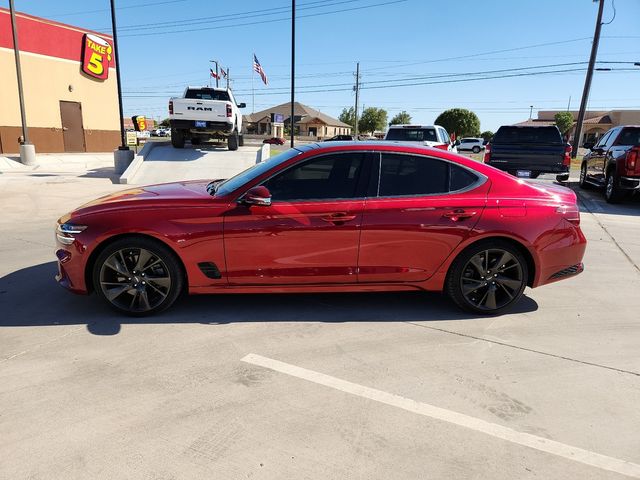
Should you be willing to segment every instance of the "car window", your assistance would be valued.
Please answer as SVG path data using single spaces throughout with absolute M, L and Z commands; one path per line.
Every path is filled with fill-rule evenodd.
M 525 127 L 503 126 L 499 128 L 492 141 L 493 143 L 498 144 L 541 143 L 549 143 L 556 144 L 564 143 L 557 127 Z
M 445 143 L 451 143 L 450 138 L 448 134 L 445 129 L 441 128 L 440 130 L 442 138 L 442 142 Z
M 594 148 L 600 148 L 604 146 L 607 141 L 611 136 L 613 132 L 613 130 L 610 130 L 601 137 L 597 143 Z
M 386 138 L 386 140 L 402 141 L 425 141 L 438 142 L 435 129 L 431 128 L 409 127 L 411 128 L 393 128 L 388 131 Z
M 614 130 L 612 130 L 611 135 L 606 139 L 604 148 L 607 149 L 611 147 L 618 136 L 619 136 L 620 128 Z
M 453 192 L 465 189 L 469 187 L 478 181 L 479 177 L 470 171 L 464 168 L 454 164 L 450 164 L 450 175 L 449 190 Z
M 359 175 L 364 162 L 364 153 L 341 153 L 324 156 L 298 164 L 275 176 L 264 183 L 271 193 L 273 201 L 285 201 L 298 200 L 354 198 L 356 195 Z
M 209 100 L 230 101 L 229 94 L 225 91 L 220 91 L 205 89 L 188 89 L 185 98 L 190 99 Z
M 631 146 L 640 145 L 640 127 L 625 127 L 622 131 L 618 138 L 616 142 L 617 145 L 627 146 Z
M 420 156 L 383 153 L 381 157 L 379 186 L 378 195 L 382 197 L 393 196 L 422 195 L 445 193 L 449 191 L 449 166 L 448 162 Z

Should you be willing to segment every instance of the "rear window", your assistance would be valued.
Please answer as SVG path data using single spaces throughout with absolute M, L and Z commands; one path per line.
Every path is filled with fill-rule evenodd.
M 185 98 L 189 99 L 208 100 L 231 101 L 228 92 L 224 91 L 220 91 L 205 89 L 188 89 Z
M 627 146 L 631 146 L 640 145 L 640 128 L 635 127 L 633 128 L 624 128 L 618 138 L 616 142 L 617 145 Z
M 559 131 L 556 127 L 507 127 L 504 126 L 499 128 L 492 140 L 492 143 L 511 143 L 515 144 L 526 143 L 547 143 L 560 144 L 564 143 Z
M 387 134 L 386 140 L 403 141 L 414 141 L 418 142 L 425 141 L 438 142 L 435 129 L 431 128 L 390 128 Z

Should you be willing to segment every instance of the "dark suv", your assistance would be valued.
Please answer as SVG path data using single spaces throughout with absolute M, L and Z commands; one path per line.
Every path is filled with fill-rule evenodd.
M 535 178 L 542 173 L 556 173 L 559 181 L 567 180 L 569 175 L 571 146 L 564 141 L 560 132 L 556 126 L 501 126 L 489 144 L 486 145 L 484 162 L 519 177 Z

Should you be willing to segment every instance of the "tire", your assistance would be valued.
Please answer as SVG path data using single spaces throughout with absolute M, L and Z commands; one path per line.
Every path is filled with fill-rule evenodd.
M 234 130 L 230 136 L 228 138 L 228 150 L 233 151 L 234 151 L 238 150 L 239 142 L 239 136 L 237 130 Z
M 192 137 L 191 140 L 191 144 L 195 146 L 196 145 L 200 145 L 201 143 L 201 138 L 197 137 Z
M 614 172 L 611 171 L 607 173 L 605 181 L 605 199 L 608 203 L 613 204 L 618 203 L 624 198 L 625 194 L 619 187 L 619 181 L 617 177 Z
M 157 241 L 146 238 L 130 237 L 120 239 L 107 246 L 97 257 L 93 267 L 92 276 L 95 291 L 111 308 L 125 315 L 140 317 L 158 313 L 170 307 L 176 300 L 182 291 L 185 284 L 183 270 L 176 256 L 168 247 Z
M 239 139 L 238 144 L 240 147 L 244 146 L 244 135 L 239 135 Z
M 587 162 L 582 162 L 582 165 L 580 165 L 580 180 L 578 180 L 578 186 L 584 190 L 591 188 L 591 184 L 587 181 Z
M 174 129 L 172 129 L 171 134 L 171 142 L 173 147 L 176 148 L 183 148 L 185 143 L 185 139 L 184 134 L 185 133 L 180 130 Z
M 445 284 L 445 292 L 459 308 L 472 313 L 493 315 L 501 313 L 508 309 L 520 299 L 526 286 L 528 277 L 528 268 L 526 260 L 519 250 L 509 242 L 500 239 L 482 240 L 472 245 L 459 254 L 450 267 Z
M 479 153 L 481 149 L 479 148 L 481 147 L 475 146 L 472 148 L 472 152 L 475 154 Z

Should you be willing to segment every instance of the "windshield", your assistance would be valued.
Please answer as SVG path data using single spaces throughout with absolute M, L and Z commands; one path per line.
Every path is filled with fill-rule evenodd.
M 558 144 L 563 143 L 559 130 L 555 127 L 506 127 L 504 126 L 499 128 L 491 143 L 508 143 L 512 144 L 525 143 L 554 143 Z
M 217 196 L 224 196 L 232 192 L 246 183 L 258 177 L 272 168 L 300 154 L 299 150 L 292 148 L 253 166 L 243 171 L 231 178 L 215 186 L 215 190 L 211 192 Z
M 406 141 L 425 141 L 438 142 L 435 129 L 431 128 L 420 128 L 391 128 L 388 132 L 385 140 Z

